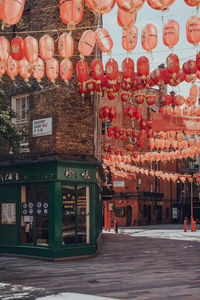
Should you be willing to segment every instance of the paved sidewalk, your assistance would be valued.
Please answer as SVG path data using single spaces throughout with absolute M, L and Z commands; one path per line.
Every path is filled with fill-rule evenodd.
M 157 227 L 153 226 L 126 228 L 119 229 L 120 233 L 116 234 L 112 233 L 105 233 L 100 254 L 93 258 L 87 260 L 83 260 L 59 262 L 51 262 L 38 260 L 31 258 L 23 258 L 7 256 L 0 256 L 0 299 L 5 300 L 21 299 L 60 300 L 105 300 L 94 297 L 100 297 L 116 299 L 157 300 L 183 300 L 187 299 L 196 300 L 200 300 L 200 255 L 199 232 L 193 233 L 183 233 L 183 226 L 175 225 L 169 226 L 162 225 Z M 190 240 L 185 239 L 186 235 L 190 235 Z

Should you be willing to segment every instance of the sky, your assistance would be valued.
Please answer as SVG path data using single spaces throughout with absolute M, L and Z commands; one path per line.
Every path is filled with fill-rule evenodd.
M 196 54 L 200 48 L 189 43 L 186 38 L 185 25 L 186 21 L 192 16 L 196 14 L 196 7 L 191 7 L 185 4 L 184 0 L 176 0 L 174 4 L 170 6 L 168 10 L 164 12 L 153 10 L 145 1 L 145 3 L 141 10 L 138 11 L 137 19 L 135 24 L 138 29 L 138 42 L 136 48 L 132 52 L 130 56 L 134 61 L 136 66 L 137 59 L 141 56 L 147 56 L 150 62 L 151 72 L 160 64 L 165 62 L 167 57 L 172 51 L 165 46 L 162 41 L 162 30 L 163 26 L 162 19 L 163 14 L 164 25 L 168 20 L 173 19 L 179 23 L 180 33 L 179 41 L 173 49 L 173 53 L 177 54 L 180 60 L 180 67 L 186 61 L 190 59 L 195 59 Z M 123 59 L 127 57 L 126 51 L 122 47 L 121 43 L 122 29 L 117 22 L 117 11 L 118 7 L 116 3 L 114 9 L 109 13 L 103 16 L 103 27 L 108 30 L 113 40 L 114 44 L 112 51 L 112 57 L 118 62 L 120 70 Z M 158 43 L 156 48 L 152 51 L 152 56 L 145 51 L 141 46 L 141 31 L 144 26 L 149 23 L 156 25 L 158 32 Z M 168 91 L 174 90 L 177 94 L 181 94 L 186 97 L 189 96 L 189 89 L 191 85 L 185 82 L 177 87 L 168 87 Z M 108 55 L 104 53 L 103 59 L 104 63 L 109 59 Z M 195 83 L 200 87 L 200 80 Z

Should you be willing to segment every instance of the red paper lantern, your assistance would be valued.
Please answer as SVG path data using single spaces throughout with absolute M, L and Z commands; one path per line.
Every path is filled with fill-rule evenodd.
M 58 61 L 54 58 L 52 58 L 50 59 L 46 62 L 46 73 L 47 77 L 51 80 L 52 83 L 55 83 L 55 78 L 56 80 L 59 74 L 59 65 Z
M 64 80 L 67 85 L 68 83 L 68 82 L 72 77 L 73 69 L 73 65 L 71 61 L 68 59 L 66 58 L 62 60 L 60 64 L 60 77 Z
M 194 44 L 198 44 L 200 40 L 200 18 L 199 18 L 196 16 L 191 16 L 186 23 L 186 35 L 188 42 Z
M 44 76 L 45 74 L 45 66 L 44 62 L 41 58 L 37 57 L 39 58 L 34 62 L 33 61 L 32 74 L 33 76 L 39 83 Z
M 147 131 L 147 137 L 149 138 L 153 138 L 155 135 L 154 131 L 153 130 L 153 129 L 148 128 Z
M 58 51 L 59 55 L 63 58 L 68 58 L 72 57 L 72 56 L 74 52 L 74 41 L 70 33 L 64 33 L 60 35 L 58 41 Z
M 86 82 L 89 78 L 89 70 L 87 62 L 83 60 L 80 60 L 76 65 L 76 71 L 78 79 L 79 82 L 81 83 Z
M 110 107 L 109 118 L 110 121 L 113 121 L 111 120 L 116 119 L 117 115 L 117 111 L 116 107 L 112 106 L 114 107 Z
M 180 107 L 179 106 L 175 106 L 173 110 L 173 114 L 172 112 L 173 115 L 177 115 L 181 116 L 182 111 Z
M 196 74 L 185 74 L 185 81 L 189 83 L 194 83 L 195 82 L 197 78 Z
M 186 106 L 183 108 L 183 113 L 182 111 L 183 115 L 184 116 L 191 116 L 191 111 L 190 107 Z
M 172 103 L 173 99 L 171 95 L 163 95 L 160 100 L 161 104 L 164 105 L 170 105 Z
M 85 3 L 89 10 L 90 10 L 96 15 L 102 15 L 110 12 L 113 8 L 115 4 L 115 1 L 113 0 L 85 0 Z
M 126 103 L 129 102 L 131 96 L 131 92 L 126 91 L 122 91 L 121 94 L 121 101 Z
M 16 1 L 10 0 L 2 0 L 0 4 L 0 18 L 3 22 L 3 25 L 8 26 L 16 24 L 20 21 L 23 11 L 25 3 L 25 0 L 20 0 Z
M 172 74 L 176 74 L 178 73 L 180 69 L 179 60 L 178 56 L 175 54 L 170 54 L 166 59 L 166 64 L 168 72 Z
M 29 81 L 27 80 L 31 77 L 32 73 L 32 68 L 30 63 L 24 58 L 18 62 L 18 66 L 19 72 L 21 77 L 23 77 L 25 81 Z
M 5 64 L 0 63 L 0 80 L 4 74 L 5 74 L 6 70 L 5 66 L 3 65 Z
M 84 56 L 90 56 L 94 48 L 96 41 L 95 32 L 91 30 L 86 30 L 82 35 L 78 45 L 78 49 L 81 55 Z
M 83 17 L 84 5 L 84 0 L 74 0 L 66 1 L 60 0 L 60 17 L 63 23 L 68 24 L 68 27 L 72 27 L 72 28 L 81 21 Z
M 173 99 L 173 104 L 176 106 L 180 106 L 184 104 L 185 100 L 183 96 L 181 95 L 176 95 Z
M 127 12 L 119 8 L 118 7 L 117 21 L 119 26 L 123 27 L 130 28 L 135 24 L 136 20 L 136 14 Z
M 122 82 L 121 80 L 121 88 L 124 92 L 124 89 L 126 91 L 130 91 L 131 89 L 131 82 L 127 79 L 128 80 L 124 79 L 123 80 Z M 127 81 L 124 81 L 125 80 Z
M 189 95 L 193 97 L 197 98 L 199 90 L 198 86 L 195 84 L 193 84 L 190 88 L 190 90 Z
M 168 9 L 168 7 L 172 5 L 175 1 L 176 0 L 161 0 L 163 1 L 157 0 L 147 0 L 147 2 L 151 7 L 152 8 L 156 10 L 160 10 L 162 11 Z
M 32 63 L 36 61 L 38 58 L 38 41 L 34 38 L 30 36 L 29 35 L 26 39 L 25 37 L 24 44 L 24 50 L 25 58 L 26 58 L 28 62 Z
M 6 64 L 6 69 L 8 76 L 10 76 L 13 81 L 15 78 L 18 74 L 18 69 L 17 62 L 10 56 L 7 61 Z
M 126 131 L 126 135 L 127 137 L 131 137 L 132 135 L 132 130 L 131 129 L 127 129 Z
M 84 99 L 86 92 L 87 94 L 87 89 L 84 83 L 78 83 L 79 93 L 80 91 L 81 97 L 83 97 Z
M 185 104 L 189 106 L 195 105 L 197 100 L 195 97 L 191 96 L 190 96 L 186 98 L 185 99 Z
M 134 81 L 135 77 L 134 66 L 134 61 L 130 58 L 125 58 L 122 63 L 122 69 L 123 75 L 122 73 L 123 80 L 126 80 L 127 82 Z
M 126 29 L 127 28 L 123 28 L 122 33 L 122 46 L 125 50 L 129 52 L 134 49 L 137 45 L 138 37 L 138 30 L 136 26 L 135 25 L 130 28 Z
M 173 107 L 171 106 L 167 106 L 169 107 L 166 107 L 165 113 L 168 115 L 172 115 L 173 113 Z
M 143 7 L 145 0 L 133 0 L 135 1 L 129 0 L 125 0 L 127 1 L 121 0 L 116 0 L 117 5 L 123 10 L 130 13 L 135 13 Z
M 117 78 L 119 73 L 118 66 L 117 62 L 113 59 L 112 58 L 108 60 L 105 66 L 105 70 L 107 79 L 111 81 L 115 81 Z
M 108 137 L 112 137 L 114 133 L 114 131 L 112 127 L 109 127 L 107 131 L 107 133 Z
M 145 99 L 146 99 L 146 97 L 144 93 L 140 92 L 134 94 L 134 98 L 137 104 L 143 104 Z
M 86 85 L 87 91 L 91 94 L 89 95 L 93 95 L 96 87 L 96 83 L 95 80 L 91 79 L 87 81 Z
M 182 68 L 184 73 L 187 74 L 195 74 L 197 71 L 196 61 L 194 60 L 190 60 L 184 63 Z
M 147 94 L 146 97 L 146 102 L 148 106 L 153 106 L 151 105 L 155 104 L 156 99 L 156 95 L 154 94 Z
M 110 35 L 106 29 L 102 28 L 98 28 L 95 32 L 95 37 L 97 45 L 100 51 L 105 53 L 105 52 L 109 53 L 113 47 L 113 41 Z
M 133 129 L 132 132 L 132 136 L 136 138 L 139 137 L 139 130 L 135 129 Z
M 135 116 L 136 110 L 133 106 L 128 106 L 127 109 L 127 116 L 131 118 L 132 120 Z
M 147 51 L 150 52 L 157 46 L 157 29 L 155 25 L 151 24 L 147 24 L 144 28 L 142 28 L 141 34 L 141 38 L 142 48 Z
M 95 59 L 97 60 L 93 60 L 90 65 L 91 73 L 91 74 L 93 78 L 94 79 L 98 81 L 99 81 L 103 78 L 104 74 L 104 72 L 103 65 L 101 60 Z
M 184 2 L 188 5 L 192 7 L 195 6 L 199 7 L 200 5 L 200 0 L 184 0 Z
M 17 36 L 16 37 L 12 39 L 11 44 L 11 49 L 10 54 L 13 59 L 17 61 L 22 60 L 24 57 L 24 41 L 21 37 Z
M 54 42 L 53 38 L 48 35 L 45 35 L 41 37 L 39 41 L 39 45 L 40 57 L 45 61 L 50 59 L 53 58 L 54 54 Z
M 115 100 L 115 96 L 116 96 L 114 92 L 112 91 L 108 91 L 107 96 L 108 94 L 108 99 L 112 101 L 113 100 Z
M 164 45 L 170 48 L 172 48 L 178 43 L 179 39 L 179 23 L 174 20 L 169 20 L 163 27 L 163 41 Z
M 200 53 L 199 51 L 196 55 L 196 62 L 197 70 L 200 71 Z
M 140 126 L 139 124 L 140 128 L 140 129 L 145 130 L 147 127 L 147 119 L 143 118 L 140 120 Z
M 194 105 L 193 105 L 189 108 L 191 108 L 191 115 L 193 116 L 197 116 L 198 114 L 198 110 L 196 106 Z
M 0 60 L 4 62 L 7 61 L 10 55 L 10 44 L 9 42 L 5 37 L 1 36 L 0 39 Z
M 137 60 L 137 71 L 138 75 L 143 77 L 146 78 L 149 74 L 149 61 L 147 57 L 143 56 L 141 57 Z

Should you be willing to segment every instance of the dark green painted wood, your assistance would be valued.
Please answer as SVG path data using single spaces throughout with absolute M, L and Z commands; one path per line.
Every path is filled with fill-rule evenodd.
M 0 203 L 7 202 L 11 202 L 16 204 L 16 224 L 14 225 L 0 224 L 0 244 L 12 244 L 17 245 L 18 243 L 18 223 L 19 221 L 17 213 L 18 205 L 17 207 L 18 196 L 19 198 L 18 191 L 18 185 L 16 184 L 9 186 L 9 188 L 5 185 L 1 185 L 0 188 Z
M 60 182 L 56 182 L 54 183 L 50 183 L 49 188 L 49 247 L 54 249 L 59 248 L 61 247 L 62 235 L 62 205 L 61 184 Z
M 55 161 L 48 161 L 44 162 L 38 162 L 18 164 L 8 167 L 0 167 L 0 173 L 5 181 L 0 180 L 0 201 L 7 202 L 5 201 L 15 202 L 17 206 L 17 221 L 16 225 L 0 225 L 0 253 L 12 253 L 35 256 L 58 258 L 63 257 L 80 256 L 82 255 L 95 254 L 97 246 L 97 242 L 101 233 L 101 214 L 99 194 L 102 188 L 100 181 L 102 181 L 103 177 L 98 163 L 83 162 Z M 48 181 L 49 185 L 48 189 L 49 193 L 49 246 L 45 247 L 29 245 L 21 245 L 21 184 L 35 184 Z M 67 184 L 74 185 L 79 184 L 89 186 L 90 206 L 90 244 L 71 244 L 62 246 L 62 184 Z M 6 180 L 5 174 L 9 174 L 13 173 L 13 180 Z M 67 177 L 66 172 L 70 168 L 72 172 L 72 176 Z M 84 172 L 88 170 L 89 178 L 84 178 Z M 98 176 L 96 175 L 98 171 Z

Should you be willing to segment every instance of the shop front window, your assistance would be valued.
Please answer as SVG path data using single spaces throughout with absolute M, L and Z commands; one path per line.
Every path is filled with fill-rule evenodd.
M 21 240 L 22 244 L 27 244 L 41 246 L 48 246 L 48 184 L 39 184 L 37 185 L 25 185 L 21 187 Z
M 90 243 L 89 236 L 90 225 L 89 202 L 89 186 L 84 186 L 78 185 L 70 186 L 64 185 L 62 188 L 62 241 L 63 245 L 78 243 Z

